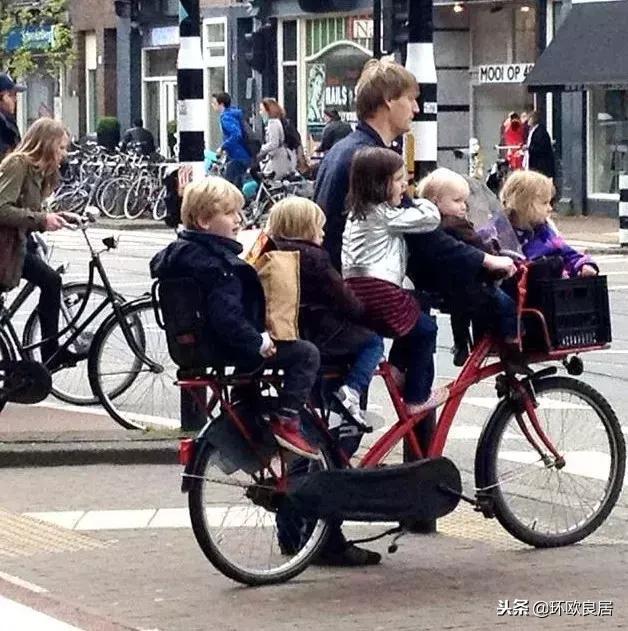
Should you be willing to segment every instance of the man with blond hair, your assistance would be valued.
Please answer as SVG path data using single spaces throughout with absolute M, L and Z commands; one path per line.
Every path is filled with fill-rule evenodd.
M 391 147 L 395 139 L 410 130 L 414 114 L 419 111 L 417 103 L 418 87 L 414 75 L 394 61 L 372 59 L 366 63 L 356 87 L 356 110 L 359 121 L 355 131 L 334 145 L 325 157 L 319 169 L 316 181 L 314 199 L 324 209 L 327 219 L 324 247 L 328 250 L 335 267 L 340 271 L 342 239 L 345 221 L 345 199 L 349 186 L 349 173 L 352 157 L 359 148 L 366 146 Z

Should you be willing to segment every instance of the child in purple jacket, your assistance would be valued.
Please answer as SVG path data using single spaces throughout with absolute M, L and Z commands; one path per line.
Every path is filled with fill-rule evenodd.
M 514 228 L 525 257 L 530 260 L 546 256 L 559 256 L 563 262 L 563 274 L 569 277 L 598 275 L 598 267 L 589 256 L 578 252 L 567 243 L 549 220 L 552 209 L 552 201 L 555 190 L 551 179 L 537 172 L 520 170 L 512 173 L 506 181 L 501 193 L 501 199 L 505 212 Z

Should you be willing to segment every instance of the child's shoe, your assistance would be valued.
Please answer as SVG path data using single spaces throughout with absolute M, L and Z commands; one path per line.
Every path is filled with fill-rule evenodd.
M 318 459 L 320 456 L 320 450 L 316 447 L 312 445 L 306 440 L 301 431 L 301 421 L 299 416 L 296 412 L 292 415 L 288 415 L 283 412 L 278 412 L 271 421 L 270 427 L 278 444 L 282 447 L 300 456 L 311 459 Z
M 407 404 L 406 407 L 409 414 L 414 416 L 436 408 L 446 402 L 449 397 L 449 389 L 446 387 L 441 387 L 432 390 L 427 400 L 421 403 L 415 404 Z
M 364 424 L 365 421 L 363 412 L 360 407 L 360 396 L 358 392 L 346 385 L 342 385 L 334 395 L 339 404 L 346 410 L 351 417 L 360 423 Z

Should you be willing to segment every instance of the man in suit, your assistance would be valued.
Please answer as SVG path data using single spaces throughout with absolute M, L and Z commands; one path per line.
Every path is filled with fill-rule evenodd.
M 533 111 L 529 116 L 528 122 L 530 130 L 528 134 L 525 168 L 539 172 L 550 178 L 555 178 L 555 162 L 552 141 L 544 125 L 540 120 L 540 115 L 537 111 Z

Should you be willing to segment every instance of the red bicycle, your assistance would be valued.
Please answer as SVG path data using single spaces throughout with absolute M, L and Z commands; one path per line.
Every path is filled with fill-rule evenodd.
M 538 548 L 564 546 L 584 539 L 602 524 L 614 506 L 622 488 L 625 470 L 625 441 L 618 419 L 606 399 L 588 384 L 571 376 L 556 376 L 557 366 L 547 366 L 529 374 L 513 374 L 496 355 L 494 341 L 488 336 L 477 343 L 456 380 L 449 384 L 449 393 L 426 451 L 421 449 L 413 431 L 427 416 L 409 416 L 388 364 L 383 361 L 377 374 L 383 379 L 398 419 L 367 451 L 353 468 L 326 428 L 324 403 L 311 403 L 303 419 L 311 440 L 316 440 L 322 449 L 319 461 L 295 460 L 293 455 L 278 448 L 264 420 L 264 411 L 273 400 L 263 393 L 277 385 L 278 375 L 245 376 L 227 375 L 225 369 L 188 370 L 178 383 L 207 407 L 208 423 L 195 439 L 181 442 L 180 458 L 185 467 L 182 490 L 189 493 L 189 509 L 194 534 L 205 555 L 216 568 L 231 579 L 249 585 L 280 583 L 300 573 L 313 561 L 327 540 L 330 519 L 395 522 L 406 517 L 440 517 L 453 510 L 462 498 L 487 517 L 495 517 L 516 539 Z M 561 360 L 570 374 L 581 374 L 583 365 L 578 354 L 607 347 L 611 339 L 605 278 L 557 280 L 528 293 L 528 266 L 523 265 L 518 274 L 518 312 L 526 330 L 523 349 L 529 364 Z M 472 496 L 462 492 L 458 470 L 443 454 L 449 432 L 468 387 L 494 377 L 499 400 L 483 428 L 475 453 L 475 488 Z M 407 464 L 387 464 L 387 457 L 405 439 L 418 462 Z M 256 385 L 257 403 L 246 403 L 239 390 Z M 338 376 L 336 370 L 325 370 L 323 380 Z M 400 526 L 383 534 L 400 533 Z M 190 342 L 189 332 L 179 331 Z M 208 403 L 202 398 L 211 392 Z

